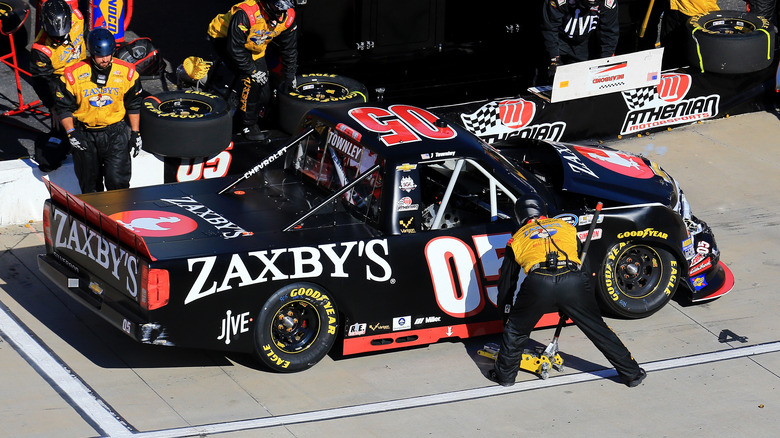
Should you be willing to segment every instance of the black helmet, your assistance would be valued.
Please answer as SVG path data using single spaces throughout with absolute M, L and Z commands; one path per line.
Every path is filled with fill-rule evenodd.
M 543 216 L 547 216 L 547 209 L 543 200 L 537 195 L 533 193 L 528 193 L 518 199 L 515 204 L 515 216 L 521 226 L 525 225 L 531 218 Z
M 86 44 L 88 50 L 92 57 L 113 55 L 115 51 L 116 47 L 115 37 L 110 31 L 105 28 L 96 28 L 89 32 Z
M 69 34 L 71 27 L 71 19 L 72 11 L 68 4 L 63 0 L 47 0 L 41 8 L 42 26 L 47 35 L 55 39 L 61 39 L 65 37 Z
M 274 18 L 280 20 L 281 18 L 288 9 L 294 8 L 293 0 L 261 0 L 260 2 L 265 12 Z

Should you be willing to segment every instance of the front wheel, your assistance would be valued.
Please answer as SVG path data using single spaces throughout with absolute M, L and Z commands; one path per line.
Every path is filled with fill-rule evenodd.
M 279 290 L 268 300 L 259 314 L 256 327 L 255 342 L 255 354 L 259 360 L 276 372 L 295 372 L 305 370 L 313 366 L 327 354 L 335 342 L 338 319 L 336 305 L 326 291 L 311 283 L 295 283 Z
M 602 265 L 598 290 L 601 299 L 608 311 L 622 317 L 633 318 L 641 318 L 646 317 L 660 310 L 672 297 L 676 291 L 680 276 L 680 271 L 676 258 L 667 250 L 644 243 L 620 242 L 609 249 Z

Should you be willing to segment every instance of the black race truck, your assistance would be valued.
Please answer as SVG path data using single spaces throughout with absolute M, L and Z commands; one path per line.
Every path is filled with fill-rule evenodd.
M 625 318 L 642 318 L 659 310 L 678 292 L 695 301 L 714 299 L 730 291 L 734 278 L 723 264 L 711 229 L 694 215 L 679 184 L 655 162 L 613 149 L 515 137 L 489 144 L 458 125 L 419 107 L 396 104 L 359 104 L 349 107 L 314 110 L 305 117 L 296 136 L 241 175 L 75 196 L 47 180 L 51 198 L 44 203 L 46 253 L 39 256 L 39 269 L 62 290 L 140 343 L 253 353 L 274 371 L 291 372 L 310 368 L 329 352 L 338 338 L 343 356 L 501 332 L 501 320 L 495 304 L 498 275 L 506 242 L 519 225 L 513 215 L 513 203 L 525 193 L 536 193 L 546 201 L 550 212 L 575 224 L 583 241 L 598 201 L 604 204 L 592 236 L 586 269 L 593 272 L 598 296 L 606 311 Z M 558 316 L 551 313 L 539 323 L 543 326 L 555 325 Z

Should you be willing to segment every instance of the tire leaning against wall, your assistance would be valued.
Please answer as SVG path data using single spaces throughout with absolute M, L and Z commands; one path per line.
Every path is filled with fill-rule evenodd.
M 768 67 L 772 63 L 775 45 L 775 31 L 767 19 L 752 13 L 746 12 L 722 10 L 694 16 L 688 20 L 687 25 L 691 36 L 688 49 L 688 60 L 692 66 L 698 66 L 701 71 L 729 74 L 742 74 L 758 71 Z
M 143 150 L 165 157 L 198 158 L 213 156 L 230 146 L 232 134 L 232 118 L 227 103 L 219 96 L 201 91 L 189 90 L 176 90 L 146 97 L 143 101 L 140 113 L 140 128 L 143 140 Z
M 332 74 L 313 73 L 296 76 L 296 88 L 289 92 L 279 93 L 279 124 L 281 129 L 289 134 L 293 134 L 302 118 L 310 109 L 325 107 L 337 107 L 367 101 L 368 95 L 366 86 L 359 81 L 343 76 Z

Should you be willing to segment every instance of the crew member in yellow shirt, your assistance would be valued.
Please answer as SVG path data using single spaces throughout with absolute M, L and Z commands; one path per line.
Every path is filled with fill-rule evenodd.
M 620 380 L 630 387 L 638 386 L 646 376 L 629 351 L 603 320 L 596 299 L 593 286 L 587 274 L 581 271 L 578 253 L 579 241 L 575 227 L 562 219 L 546 217 L 546 205 L 537 195 L 529 194 L 520 198 L 515 205 L 515 213 L 521 227 L 507 243 L 499 279 L 497 303 L 505 321 L 502 341 L 495 365 L 488 373 L 488 378 L 504 386 L 510 386 L 515 383 L 524 347 L 531 332 L 543 315 L 556 309 L 569 317 L 580 328 L 616 369 Z M 527 274 L 513 303 L 514 295 L 521 270 Z
M 252 141 L 264 141 L 268 135 L 261 131 L 258 122 L 265 114 L 271 95 L 269 72 L 266 56 L 267 47 L 272 41 L 278 46 L 282 64 L 282 86 L 290 89 L 295 87 L 297 64 L 297 28 L 293 0 L 247 0 L 233 6 L 227 13 L 216 16 L 211 22 L 208 29 L 208 35 L 217 53 L 240 81 L 239 104 L 234 117 L 234 126 L 239 134 Z
M 141 83 L 133 65 L 112 57 L 116 47 L 114 35 L 105 28 L 95 28 L 87 36 L 87 46 L 90 56 L 87 60 L 65 68 L 55 98 L 63 127 L 66 131 L 74 159 L 74 168 L 82 193 L 103 191 L 104 185 L 107 190 L 128 188 L 131 176 L 131 163 L 130 150 L 136 157 L 142 145 L 140 131 Z M 126 115 L 131 129 L 128 134 Z

